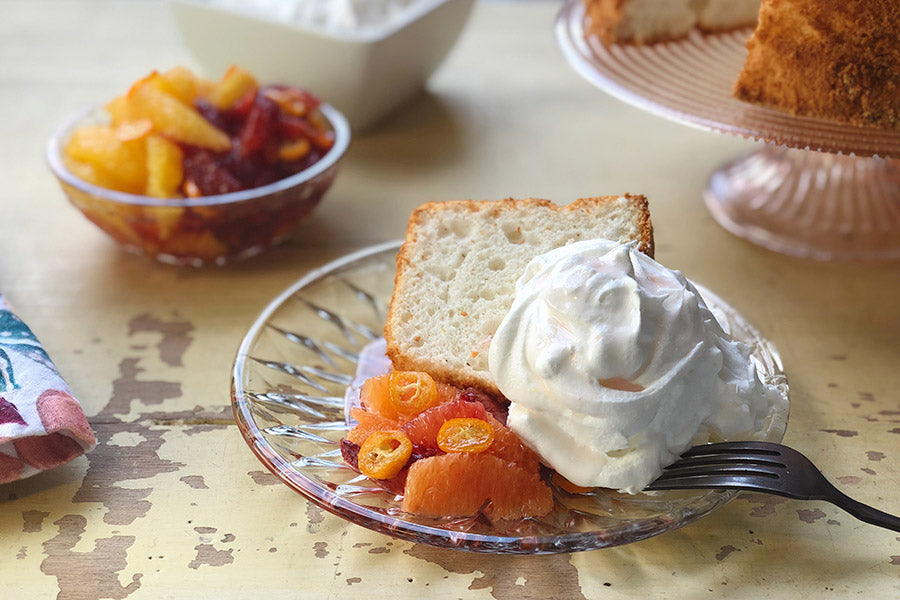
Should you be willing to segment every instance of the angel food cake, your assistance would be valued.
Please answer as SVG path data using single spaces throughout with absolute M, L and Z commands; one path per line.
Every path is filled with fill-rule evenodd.
M 895 129 L 900 128 L 900 2 L 880 0 L 763 0 L 758 27 L 748 43 L 748 59 L 734 87 L 735 96 L 740 99 L 800 115 L 859 125 Z
M 760 381 L 747 349 L 724 333 L 694 287 L 680 274 L 652 260 L 653 240 L 646 199 L 641 196 L 587 198 L 562 207 L 543 200 L 428 203 L 413 213 L 401 252 L 385 335 L 394 370 L 367 380 L 360 391 L 361 406 L 350 411 L 358 424 L 341 443 L 345 461 L 403 498 L 403 511 L 434 516 L 484 515 L 493 520 L 542 516 L 553 509 L 553 493 L 547 483 L 553 471 L 564 489 L 606 487 L 637 494 L 688 446 L 714 438 L 754 439 L 781 396 Z
M 596 35 L 604 44 L 621 43 L 645 44 L 682 38 L 695 28 L 709 32 L 725 31 L 755 25 L 761 0 L 584 0 L 588 22 L 588 32 Z

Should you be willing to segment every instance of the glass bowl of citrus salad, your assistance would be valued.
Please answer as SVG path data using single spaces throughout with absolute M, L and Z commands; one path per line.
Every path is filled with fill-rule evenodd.
M 182 67 L 148 74 L 104 105 L 81 112 L 62 125 L 47 144 L 47 160 L 70 202 L 95 224 L 128 250 L 152 256 L 166 263 L 197 266 L 222 263 L 252 255 L 287 238 L 319 203 L 337 175 L 339 162 L 349 144 L 350 130 L 342 114 L 305 90 L 287 85 L 261 85 L 251 73 L 234 65 L 217 81 L 207 80 Z

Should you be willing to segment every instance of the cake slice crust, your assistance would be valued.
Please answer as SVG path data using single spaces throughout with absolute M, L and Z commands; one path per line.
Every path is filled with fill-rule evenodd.
M 759 25 L 748 43 L 748 59 L 734 87 L 734 95 L 742 100 L 781 110 L 794 115 L 813 117 L 857 125 L 894 129 L 900 127 L 900 3 L 893 0 L 765 0 L 761 7 Z

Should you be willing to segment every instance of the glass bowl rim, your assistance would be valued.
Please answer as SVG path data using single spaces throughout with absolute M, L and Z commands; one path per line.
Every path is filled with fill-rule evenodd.
M 301 171 L 290 176 L 262 186 L 241 191 L 191 198 L 158 198 L 108 189 L 85 181 L 68 170 L 62 160 L 62 143 L 75 127 L 91 115 L 102 111 L 102 106 L 96 105 L 78 111 L 66 119 L 56 130 L 47 143 L 46 158 L 51 169 L 59 179 L 81 191 L 104 199 L 129 205 L 179 207 L 217 206 L 232 204 L 264 197 L 293 188 L 310 181 L 337 163 L 347 150 L 351 137 L 350 126 L 345 116 L 335 108 L 323 102 L 318 107 L 331 125 L 335 134 L 334 146 L 314 164 Z
M 552 554 L 601 549 L 638 541 L 688 525 L 722 507 L 738 495 L 738 490 L 710 490 L 693 501 L 677 524 L 661 529 L 657 526 L 661 516 L 645 518 L 615 529 L 576 532 L 565 534 L 524 536 L 500 535 L 454 531 L 410 521 L 382 513 L 351 501 L 291 470 L 291 464 L 272 449 L 252 417 L 252 412 L 243 383 L 243 373 L 250 357 L 250 350 L 270 318 L 287 300 L 301 289 L 341 270 L 357 261 L 391 250 L 398 251 L 403 241 L 395 240 L 363 248 L 338 258 L 310 271 L 279 294 L 259 314 L 244 337 L 237 351 L 232 368 L 231 394 L 233 414 L 241 434 L 253 453 L 277 478 L 309 501 L 351 523 L 405 540 L 461 551 L 498 554 Z M 781 357 L 773 347 L 773 358 L 781 371 Z M 784 435 L 787 422 L 786 412 L 780 425 L 780 435 Z M 704 287 L 703 292 L 723 303 L 714 293 Z M 755 334 L 760 335 L 750 323 L 745 323 Z

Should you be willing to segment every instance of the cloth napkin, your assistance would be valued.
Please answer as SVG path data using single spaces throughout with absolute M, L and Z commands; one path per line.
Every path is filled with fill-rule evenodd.
M 0 484 L 22 479 L 68 462 L 96 446 L 96 440 L 81 407 L 60 375 L 44 349 L 27 325 L 13 313 L 0 294 Z

